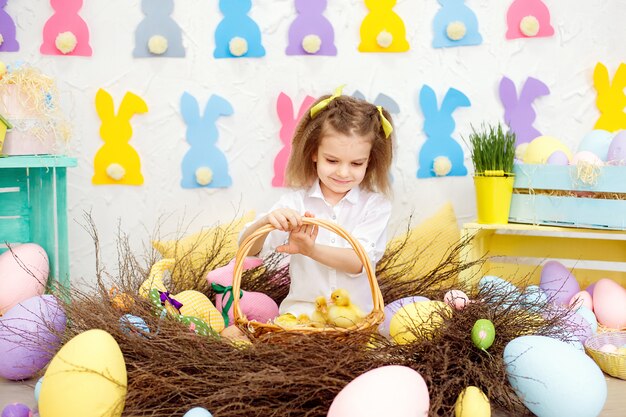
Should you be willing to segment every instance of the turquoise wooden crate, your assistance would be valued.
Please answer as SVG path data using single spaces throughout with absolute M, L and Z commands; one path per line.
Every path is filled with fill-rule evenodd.
M 50 274 L 49 285 L 55 281 L 63 287 L 68 289 L 70 281 L 67 212 L 67 198 L 66 171 L 67 167 L 74 167 L 77 163 L 75 158 L 51 155 L 39 156 L 12 156 L 0 158 L 0 254 L 8 249 L 8 245 L 13 245 L 30 242 L 37 243 L 45 249 L 50 261 Z
M 515 180 L 509 218 L 510 222 L 518 223 L 539 224 L 586 228 L 626 230 L 626 166 L 606 166 L 595 169 L 590 179 L 580 180 L 577 166 L 566 166 L 521 164 L 514 167 Z

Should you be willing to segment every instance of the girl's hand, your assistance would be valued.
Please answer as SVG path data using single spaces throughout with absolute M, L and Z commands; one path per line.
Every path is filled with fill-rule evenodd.
M 294 210 L 287 208 L 281 208 L 275 210 L 271 212 L 267 215 L 267 220 L 272 226 L 278 230 L 283 231 L 290 231 L 298 227 L 302 226 L 301 215 Z
M 309 257 L 315 246 L 315 241 L 318 234 L 318 225 L 302 225 L 291 230 L 288 243 L 275 248 L 277 252 L 292 254 L 301 254 Z M 314 217 L 314 215 L 306 211 L 305 217 Z

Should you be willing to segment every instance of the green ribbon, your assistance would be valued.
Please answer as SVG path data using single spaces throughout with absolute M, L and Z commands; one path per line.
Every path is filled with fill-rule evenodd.
M 232 291 L 233 287 L 231 286 L 225 286 L 215 283 L 211 283 L 212 289 L 218 294 L 223 294 L 222 303 L 222 309 L 221 313 L 225 323 L 225 327 L 228 327 L 229 323 L 229 317 L 228 313 L 232 305 L 234 298 Z M 240 290 L 240 300 L 243 296 L 243 290 Z M 226 304 L 224 304 L 224 300 L 230 292 Z

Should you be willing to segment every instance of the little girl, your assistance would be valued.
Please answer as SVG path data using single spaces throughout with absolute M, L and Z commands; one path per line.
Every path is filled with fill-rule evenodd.
M 351 302 L 365 312 L 371 312 L 373 305 L 369 283 L 361 261 L 349 243 L 332 232 L 312 225 L 302 225 L 302 216 L 314 217 L 337 223 L 361 243 L 374 265 L 382 257 L 387 241 L 386 232 L 392 206 L 386 196 L 390 194 L 390 170 L 393 153 L 391 117 L 387 111 L 362 100 L 342 95 L 339 87 L 332 96 L 324 96 L 317 100 L 299 122 L 292 141 L 292 149 L 286 170 L 286 184 L 295 189 L 285 195 L 265 214 L 260 216 L 242 232 L 240 242 L 260 227 L 270 224 L 276 229 L 263 238 L 257 239 L 248 254 L 254 255 L 271 250 L 290 254 L 289 267 L 291 282 L 289 293 L 280 306 L 280 314 L 292 313 L 295 317 L 310 316 L 315 308 L 315 299 L 319 296 L 329 297 L 334 290 L 341 288 L 348 290 Z

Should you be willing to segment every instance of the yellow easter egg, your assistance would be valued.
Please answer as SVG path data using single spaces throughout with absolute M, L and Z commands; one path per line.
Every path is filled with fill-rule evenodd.
M 392 317 L 390 324 L 390 335 L 395 342 L 399 344 L 407 344 L 414 341 L 419 337 L 430 338 L 435 330 L 443 323 L 443 315 L 451 314 L 451 309 L 446 303 L 439 301 L 423 301 L 406 305 L 399 309 L 396 314 Z
M 127 374 L 123 355 L 115 339 L 108 333 L 99 329 L 92 329 L 75 336 L 61 348 L 51 361 L 44 376 L 39 399 L 39 412 L 42 417 L 119 417 L 123 412 L 127 387 Z
M 223 317 L 206 295 L 198 291 L 190 290 L 186 290 L 174 296 L 176 300 L 183 304 L 179 311 L 183 315 L 196 317 L 201 319 L 211 327 L 215 331 L 219 333 L 224 329 L 225 325 Z
M 485 394 L 477 387 L 473 386 L 467 386 L 460 394 L 455 404 L 455 417 L 491 417 L 491 410 L 489 401 Z
M 526 148 L 523 159 L 523 162 L 529 164 L 545 164 L 550 156 L 556 151 L 562 151 L 567 156 L 568 160 L 572 160 L 572 154 L 568 147 L 559 140 L 550 136 L 539 136 L 530 142 Z

